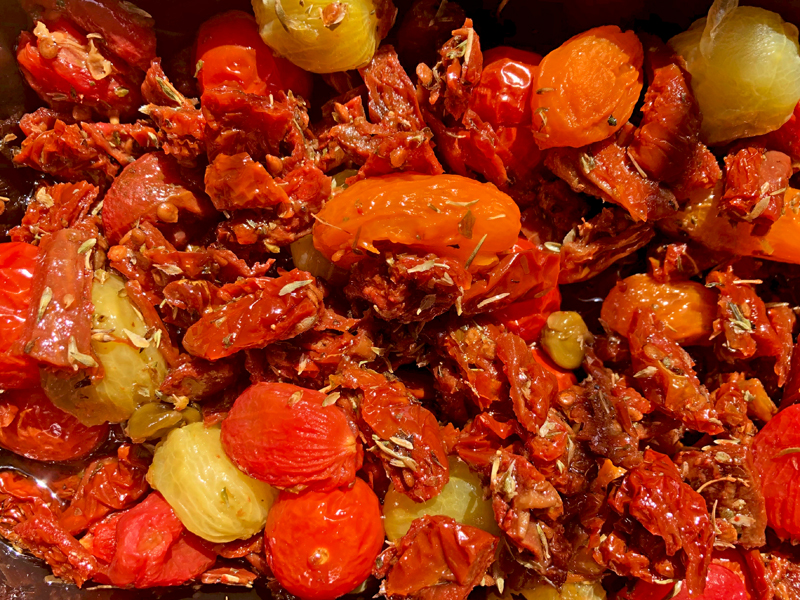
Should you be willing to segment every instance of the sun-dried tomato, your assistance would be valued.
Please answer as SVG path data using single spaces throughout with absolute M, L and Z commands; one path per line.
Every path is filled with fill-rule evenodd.
M 10 237 L 15 241 L 26 242 L 30 243 L 41 238 L 44 234 L 54 233 L 62 229 L 73 227 L 88 215 L 89 209 L 97 198 L 100 191 L 97 187 L 85 181 L 72 184 L 58 184 L 51 186 L 43 186 L 38 189 L 28 207 L 20 225 L 9 232 Z
M 82 130 L 88 134 L 96 146 L 101 149 L 123 166 L 133 162 L 144 154 L 158 149 L 158 139 L 156 135 L 156 130 L 140 121 L 133 123 L 92 123 L 84 122 L 80 124 Z
M 17 61 L 28 83 L 42 99 L 55 108 L 69 112 L 72 107 L 88 109 L 90 115 L 92 110 L 105 117 L 129 117 L 135 114 L 142 101 L 139 89 L 140 75 L 94 40 L 86 37 L 66 20 L 62 18 L 55 21 L 37 21 L 32 33 L 23 31 L 18 43 L 16 55 Z
M 263 165 L 252 160 L 248 154 L 242 153 L 232 156 L 219 154 L 206 170 L 205 179 L 205 189 L 217 209 L 221 211 L 226 210 L 251 209 L 265 208 L 287 202 L 289 199 L 285 191 L 279 187 Z
M 91 293 L 93 273 L 89 260 L 93 245 L 85 245 L 97 235 L 85 229 L 62 229 L 44 238 L 40 243 L 38 263 L 32 283 L 30 305 L 25 326 L 17 343 L 18 349 L 45 366 L 71 372 L 78 369 L 94 368 L 98 366 L 91 347 L 92 310 Z
M 145 478 L 149 463 L 142 455 L 141 449 L 126 443 L 117 448 L 116 456 L 97 459 L 86 466 L 77 489 L 70 502 L 59 518 L 59 523 L 70 533 L 76 535 L 84 530 L 90 525 L 100 520 L 113 511 L 127 508 L 141 497 L 149 488 Z
M 187 352 L 197 357 L 214 360 L 229 356 L 241 350 L 265 347 L 273 342 L 291 338 L 310 329 L 318 319 L 321 309 L 322 294 L 311 274 L 295 269 L 274 279 L 256 278 L 248 279 L 243 286 L 247 286 L 238 297 L 204 315 L 188 329 L 183 339 L 183 344 Z
M 450 517 L 426 515 L 414 521 L 409 530 L 403 537 L 377 558 L 375 572 L 378 577 L 384 577 L 383 592 L 389 599 L 410 598 L 424 598 L 430 600 L 465 600 L 474 587 L 480 584 L 493 560 L 498 538 L 478 528 L 460 524 Z
M 281 488 L 328 490 L 351 484 L 363 460 L 363 450 L 354 427 L 340 407 L 333 405 L 322 406 L 327 396 L 319 392 L 283 383 L 260 383 L 250 387 L 239 396 L 222 425 L 222 442 L 227 454 L 239 468 L 251 476 Z
M 195 228 L 205 234 L 204 230 L 216 216 L 216 211 L 203 190 L 201 182 L 194 179 L 192 173 L 181 168 L 173 158 L 160 152 L 146 154 L 124 169 L 105 195 L 102 212 L 104 231 L 111 243 L 117 243 L 137 222 L 146 221 L 158 226 L 174 245 L 183 246 L 190 240 Z
M 425 408 L 411 400 L 403 384 L 398 381 L 391 382 L 376 372 L 349 366 L 342 374 L 342 387 L 361 390 L 363 397 L 360 404 L 359 416 L 363 424 L 362 431 L 371 447 L 379 456 L 396 489 L 420 503 L 437 495 L 449 480 L 449 469 L 438 423 L 435 416 Z
M 84 426 L 73 416 L 55 407 L 39 387 L 27 390 L 6 390 L 0 397 L 0 446 L 15 453 L 35 460 L 46 461 L 68 461 L 86 456 L 107 439 L 109 427 L 105 424 L 92 427 Z
M 632 361 L 633 380 L 644 395 L 659 410 L 681 421 L 689 428 L 717 435 L 722 431 L 722 424 L 711 401 L 707 390 L 701 384 L 694 370 L 694 362 L 688 353 L 666 334 L 664 323 L 657 320 L 651 309 L 638 309 L 633 313 L 629 337 Z
M 721 199 L 720 206 L 726 215 L 755 224 L 756 231 L 766 229 L 783 214 L 784 193 L 793 174 L 791 158 L 782 152 L 774 151 L 764 151 L 759 148 L 749 147 L 740 150 L 725 157 L 726 174 L 725 179 L 725 192 Z

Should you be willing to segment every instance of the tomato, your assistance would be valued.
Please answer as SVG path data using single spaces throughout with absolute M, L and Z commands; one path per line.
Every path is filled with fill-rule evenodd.
M 364 581 L 372 570 L 376 558 L 384 542 L 384 533 L 380 504 L 376 495 L 362 479 L 356 479 L 352 487 L 323 492 L 308 491 L 299 495 L 282 492 L 269 514 L 264 534 L 269 565 L 278 581 L 288 591 L 304 600 L 331 600 L 351 591 Z
M 8 390 L 0 396 L 0 446 L 15 453 L 35 460 L 46 461 L 64 461 L 79 458 L 88 454 L 100 445 L 108 437 L 108 426 L 105 424 L 93 427 L 86 427 L 73 416 L 55 407 L 40 388 L 24 390 Z
M 399 174 L 371 178 L 357 182 L 330 199 L 317 216 L 313 231 L 315 247 L 339 267 L 348 268 L 358 261 L 368 252 L 377 253 L 376 243 L 387 242 L 463 261 L 473 269 L 496 264 L 498 253 L 509 250 L 517 240 L 520 229 L 520 210 L 513 200 L 494 186 L 456 175 L 435 175 Z
M 37 263 L 38 251 L 36 247 L 25 243 L 14 242 L 0 244 L 0 389 L 35 387 L 39 386 L 39 374 L 37 362 L 24 355 L 13 353 L 11 348 L 22 333 L 30 304 L 33 273 Z
M 195 56 L 198 83 L 200 90 L 225 84 L 237 84 L 247 93 L 266 95 L 280 91 L 290 91 L 305 98 L 310 98 L 313 83 L 311 75 L 284 58 L 275 56 L 259 35 L 257 24 L 253 16 L 242 11 L 233 10 L 212 17 L 201 26 L 198 34 Z
M 558 391 L 560 392 L 565 390 L 577 383 L 577 379 L 575 375 L 572 371 L 564 369 L 555 364 L 549 356 L 543 351 L 538 348 L 530 348 L 536 362 L 555 377 Z
M 665 600 L 669 597 L 675 600 L 724 600 L 748 600 L 748 594 L 744 583 L 740 577 L 730 569 L 718 564 L 710 564 L 704 591 L 701 595 L 690 596 L 688 589 L 682 581 L 675 584 L 668 584 L 652 583 L 640 580 L 636 584 L 632 590 L 624 590 L 617 595 L 617 600 Z
M 335 405 L 323 406 L 325 394 L 284 383 L 259 383 L 250 387 L 237 398 L 227 418 L 223 421 L 221 439 L 225 451 L 237 467 L 252 477 L 282 488 L 300 486 L 324 490 L 350 484 L 363 461 L 363 450 L 354 430 L 343 411 Z
M 530 98 L 535 89 L 539 63 L 542 57 L 537 54 L 505 47 L 497 47 L 484 54 L 484 66 L 479 84 L 474 90 L 470 99 L 470 108 L 493 127 L 529 124 L 531 120 Z
M 203 190 L 202 182 L 190 180 L 173 157 L 159 152 L 146 154 L 124 168 L 109 189 L 104 198 L 102 215 L 104 232 L 111 243 L 117 243 L 133 226 L 139 219 L 156 224 L 169 241 L 182 248 L 188 240 L 187 226 L 191 227 L 194 221 L 206 222 L 215 217 L 216 211 Z M 170 217 L 164 223 L 159 219 L 158 214 L 174 215 L 176 208 L 178 212 L 178 223 Z
M 765 499 L 768 524 L 782 540 L 788 539 L 795 543 L 800 541 L 800 505 L 796 500 L 800 491 L 800 426 L 800 405 L 792 405 L 782 410 L 769 421 L 754 439 L 753 450 L 756 469 L 761 475 L 762 492 Z
M 534 134 L 541 149 L 563 146 L 579 147 L 608 138 L 626 123 L 631 116 L 643 85 L 643 49 L 640 41 L 632 31 L 623 32 L 616 26 L 605 26 L 591 29 L 573 37 L 544 57 L 540 63 L 537 92 L 531 95 Z
M 637 274 L 620 281 L 616 285 L 609 293 L 603 303 L 601 317 L 610 328 L 624 336 L 629 334 L 632 316 L 636 309 L 649 307 L 654 310 L 658 319 L 666 324 L 665 334 L 682 345 L 707 344 L 713 333 L 713 323 L 717 315 L 717 293 L 700 283 L 688 280 L 684 281 L 659 282 L 646 274 Z
M 54 22 L 38 21 L 33 33 L 25 32 L 20 36 L 16 56 L 20 67 L 28 83 L 40 97 L 55 107 L 70 107 L 74 105 L 93 108 L 98 114 L 107 117 L 129 117 L 134 115 L 142 103 L 138 77 L 127 64 L 102 49 L 102 45 L 95 45 L 95 41 L 86 37 L 66 20 L 60 19 Z
M 113 585 L 124 587 L 132 586 L 138 588 L 179 585 L 198 576 L 216 562 L 216 554 L 208 548 L 195 536 L 187 532 L 174 512 L 160 494 L 153 492 L 139 504 L 128 510 L 118 519 L 107 519 L 102 522 L 107 527 L 115 527 L 115 538 L 113 555 L 106 572 L 108 581 Z M 101 556 L 110 556 L 109 535 L 101 533 L 99 537 L 103 540 Z

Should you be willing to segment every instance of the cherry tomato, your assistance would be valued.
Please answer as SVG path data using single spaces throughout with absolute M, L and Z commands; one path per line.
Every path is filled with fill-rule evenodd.
M 778 412 L 755 437 L 753 447 L 756 469 L 761 475 L 762 492 L 765 499 L 768 524 L 781 539 L 788 539 L 795 543 L 800 540 L 800 504 L 796 500 L 800 491 L 800 418 L 800 405 L 792 405 Z
M 179 585 L 200 575 L 216 561 L 216 554 L 204 545 L 200 539 L 187 531 L 169 505 L 159 493 L 153 492 L 139 504 L 128 510 L 118 520 L 106 519 L 101 524 L 115 528 L 116 536 L 112 558 L 106 571 L 107 579 L 111 584 L 123 587 L 132 586 L 138 588 Z M 101 533 L 100 538 L 103 542 L 100 556 L 110 556 L 109 535 Z
M 312 486 L 316 489 L 332 489 L 352 482 L 363 461 L 363 450 L 344 412 L 336 405 L 322 406 L 325 394 L 284 383 L 259 383 L 248 388 L 237 399 L 228 416 L 223 422 L 221 438 L 224 449 L 233 462 L 248 475 L 279 487 Z
M 748 594 L 744 583 L 740 577 L 731 570 L 721 565 L 715 563 L 710 565 L 704 591 L 700 596 L 691 596 L 691 600 L 748 600 Z M 617 600 L 665 600 L 669 597 L 675 600 L 690 600 L 690 595 L 684 582 L 661 584 L 639 580 L 632 590 L 624 590 L 617 595 Z M 681 586 L 676 591 L 676 586 Z
M 379 499 L 363 480 L 357 479 L 352 487 L 323 492 L 308 491 L 299 495 L 282 492 L 269 514 L 264 533 L 269 565 L 278 581 L 288 591 L 304 600 L 332 600 L 353 590 L 366 579 L 385 540 Z
M 28 83 L 40 97 L 55 107 L 86 106 L 107 117 L 128 117 L 135 114 L 142 102 L 138 76 L 129 65 L 103 49 L 94 39 L 89 39 L 64 19 L 53 22 L 38 21 L 33 33 L 25 32 L 20 36 L 16 55 L 18 63 Z
M 35 361 L 24 355 L 12 353 L 11 348 L 22 333 L 30 304 L 33 273 L 37 263 L 38 251 L 36 247 L 25 243 L 13 242 L 0 244 L 0 389 L 4 389 L 38 387 L 40 382 L 38 366 Z
M 517 240 L 520 229 L 520 213 L 515 201 L 494 186 L 456 175 L 437 175 L 397 174 L 361 180 L 331 198 L 320 212 L 313 230 L 315 247 L 339 267 L 348 268 L 368 253 L 377 251 L 374 244 L 388 242 L 463 261 L 474 269 L 497 263 L 497 254 L 511 248 Z
M 0 446 L 15 453 L 35 460 L 46 461 L 64 461 L 79 458 L 88 454 L 96 448 L 107 438 L 108 428 L 107 424 L 91 427 L 84 426 L 73 416 L 55 407 L 40 388 L 20 390 L 8 390 L 0 395 Z
M 484 66 L 479 85 L 474 89 L 470 101 L 470 107 L 485 121 L 494 127 L 530 124 L 531 120 L 530 96 L 535 90 L 540 55 L 533 53 L 506 47 L 498 47 L 484 53 Z
M 310 98 L 313 83 L 311 75 L 284 58 L 274 56 L 271 50 L 260 37 L 257 24 L 253 16 L 241 11 L 233 10 L 215 16 L 204 23 L 199 30 L 195 55 L 198 82 L 201 92 L 205 89 L 225 84 L 237 84 L 247 93 L 266 95 L 282 90 L 292 92 L 305 98 Z
M 538 348 L 532 348 L 531 351 L 536 362 L 554 376 L 557 384 L 557 388 L 559 392 L 563 391 L 576 384 L 578 380 L 572 371 L 564 369 L 555 364 L 546 353 Z

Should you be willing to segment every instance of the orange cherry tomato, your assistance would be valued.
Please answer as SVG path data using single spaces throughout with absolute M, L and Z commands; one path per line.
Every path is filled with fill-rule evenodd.
M 761 486 L 765 501 L 768 524 L 782 540 L 790 540 L 794 543 L 800 542 L 800 503 L 796 502 L 800 494 L 800 419 L 800 405 L 792 405 L 778 412 L 754 438 L 753 449 L 756 469 L 761 475 Z
M 462 261 L 473 270 L 496 263 L 498 254 L 509 249 L 516 243 L 520 229 L 520 211 L 513 199 L 492 185 L 456 175 L 395 174 L 358 181 L 330 199 L 317 216 L 313 231 L 315 247 L 337 266 L 348 268 L 365 256 L 367 252 L 379 253 L 375 245 L 384 242 L 409 247 L 416 250 Z
M 17 454 L 39 461 L 66 461 L 86 456 L 100 445 L 108 437 L 108 424 L 91 427 L 85 426 L 73 416 L 55 407 L 41 388 L 20 390 L 8 390 L 0 395 L 0 446 Z
M 606 297 L 601 310 L 601 318 L 615 331 L 624 336 L 628 335 L 633 315 L 638 308 L 653 308 L 658 319 L 666 324 L 665 334 L 681 345 L 706 344 L 713 333 L 713 323 L 717 315 L 717 293 L 700 283 L 688 280 L 684 281 L 659 282 L 647 274 L 636 274 L 618 282 Z
M 40 381 L 38 363 L 27 356 L 13 353 L 11 349 L 23 330 L 31 297 L 31 284 L 38 257 L 38 248 L 26 243 L 13 242 L 0 244 L 0 389 L 39 387 Z
M 226 453 L 239 468 L 250 476 L 279 487 L 308 486 L 317 489 L 332 489 L 352 482 L 363 461 L 363 450 L 344 412 L 337 405 L 321 406 L 326 396 L 319 392 L 284 383 L 262 383 L 251 386 L 240 395 L 222 425 L 221 440 Z
M 573 37 L 544 57 L 540 63 L 536 93 L 531 94 L 534 134 L 541 149 L 566 146 L 579 147 L 608 138 L 626 123 L 632 114 L 643 85 L 643 49 L 640 41 L 632 31 L 623 32 L 616 26 L 604 26 L 591 29 Z
M 264 534 L 268 563 L 279 583 L 291 593 L 304 600 L 331 600 L 351 591 L 363 582 L 370 573 L 384 541 L 384 533 L 380 503 L 372 489 L 362 479 L 356 479 L 352 487 L 323 492 L 310 491 L 297 495 L 283 491 L 269 512 Z
M 199 30 L 195 54 L 198 84 L 201 90 L 225 84 L 237 84 L 247 93 L 266 95 L 282 90 L 291 92 L 309 99 L 312 89 L 312 76 L 286 59 L 274 56 L 271 50 L 260 37 L 257 24 L 253 16 L 242 11 L 233 10 L 215 16 L 204 23 Z

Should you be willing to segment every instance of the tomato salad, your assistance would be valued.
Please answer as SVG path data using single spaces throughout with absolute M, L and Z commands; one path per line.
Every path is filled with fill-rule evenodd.
M 34 183 L 0 249 L 0 446 L 20 464 L 50 464 L 55 474 L 43 483 L 21 468 L 0 468 L 0 537 L 48 564 L 55 577 L 78 586 L 149 588 L 196 583 L 252 587 L 277 597 L 329 600 L 348 595 L 420 600 L 666 599 L 759 600 L 800 598 L 800 354 L 796 342 L 800 292 L 800 53 L 797 28 L 775 12 L 717 0 L 706 16 L 672 38 L 604 23 L 549 48 L 483 47 L 480 28 L 457 2 L 417 0 L 399 15 L 391 0 L 253 0 L 253 12 L 225 11 L 202 23 L 191 45 L 161 61 L 151 15 L 122 0 L 22 0 L 31 22 L 14 47 L 18 69 L 40 104 L 2 123 L 2 154 Z M 18 200 L 2 198 L 10 215 Z

